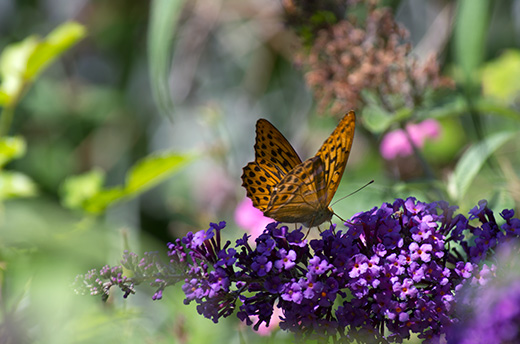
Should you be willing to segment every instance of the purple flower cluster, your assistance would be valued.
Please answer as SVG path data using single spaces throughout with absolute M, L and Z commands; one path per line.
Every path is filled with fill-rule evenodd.
M 184 265 L 181 266 L 172 262 L 169 264 L 164 264 L 159 258 L 157 252 L 145 252 L 144 257 L 140 259 L 135 253 L 125 251 L 120 266 L 111 267 L 106 265 L 98 271 L 93 269 L 83 275 L 78 275 L 74 283 L 75 292 L 79 294 L 101 295 L 104 301 L 108 298 L 110 289 L 115 286 L 119 287 L 123 293 L 123 297 L 126 298 L 131 294 L 135 294 L 135 286 L 144 282 L 148 282 L 157 289 L 153 297 L 154 300 L 162 298 L 162 292 L 167 286 L 172 285 L 184 280 Z M 132 277 L 123 276 L 124 270 L 131 272 Z
M 221 317 L 227 317 L 234 312 L 236 299 L 240 292 L 240 282 L 234 283 L 234 291 L 231 290 L 232 282 L 230 276 L 234 275 L 233 266 L 236 261 L 236 252 L 230 245 L 229 240 L 222 248 L 221 243 L 220 231 L 225 227 L 225 221 L 218 224 L 211 223 L 209 229 L 200 231 L 194 234 L 190 232 L 183 238 L 168 244 L 170 261 L 174 264 L 185 264 L 185 282 L 182 288 L 186 296 L 184 303 L 188 304 L 195 299 L 199 303 L 197 311 L 215 322 Z
M 91 295 L 102 295 L 104 301 L 106 301 L 109 295 L 109 290 L 115 285 L 120 286 L 124 294 L 124 298 L 131 294 L 135 294 L 135 284 L 128 277 L 123 275 L 123 268 L 120 266 L 111 267 L 106 265 L 98 271 L 95 269 L 89 270 L 86 274 L 77 276 L 75 282 L 74 281 L 75 292 L 83 295 L 88 293 Z
M 365 342 L 398 342 L 414 333 L 426 343 L 436 343 L 457 320 L 456 293 L 467 281 L 483 285 L 492 275 L 490 268 L 478 266 L 499 243 L 518 236 L 520 223 L 511 210 L 504 210 L 501 214 L 506 223 L 499 226 L 483 200 L 471 211 L 469 219 L 462 215 L 454 215 L 456 207 L 451 207 L 445 202 L 423 203 L 409 197 L 356 215 L 346 225 L 345 230 L 339 230 L 334 226 L 321 233 L 321 238 L 308 242 L 301 230 L 289 231 L 287 227 L 272 222 L 257 239 L 255 249 L 249 245 L 247 235 L 237 241 L 234 248 L 229 241 L 222 243 L 220 233 L 226 223 L 212 224 L 208 230 L 192 233 L 169 244 L 170 268 L 154 265 L 155 283 L 161 293 L 166 285 L 179 281 L 179 274 L 184 281 L 185 303 L 196 302 L 198 312 L 215 322 L 234 313 L 238 301 L 240 301 L 237 317 L 258 329 L 262 323 L 269 324 L 275 307 L 282 309 L 280 327 L 304 338 L 332 338 Z
M 494 259 L 493 273 L 495 277 L 482 285 L 480 283 L 467 286 L 461 291 L 458 304 L 459 322 L 448 331 L 447 339 L 449 343 L 458 344 L 481 344 L 488 343 L 507 344 L 520 342 L 520 246 L 518 240 L 500 247 Z

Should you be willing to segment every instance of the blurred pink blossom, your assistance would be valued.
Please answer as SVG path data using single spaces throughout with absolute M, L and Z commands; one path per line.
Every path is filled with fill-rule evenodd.
M 274 331 L 279 328 L 279 324 L 281 320 L 279 316 L 283 316 L 282 310 L 278 307 L 274 307 L 273 312 L 273 314 L 271 318 L 269 326 L 267 326 L 263 322 L 256 331 L 260 336 L 268 336 Z M 256 316 L 250 316 L 251 320 L 255 323 L 257 321 Z
M 237 205 L 234 215 L 236 223 L 251 235 L 253 240 L 262 234 L 267 224 L 274 222 L 274 220 L 264 216 L 260 210 L 254 207 L 252 201 L 247 197 Z M 281 309 L 275 307 L 269 326 L 267 326 L 263 323 L 261 324 L 256 332 L 262 336 L 266 336 L 270 335 L 272 331 L 276 330 L 280 321 L 280 317 L 282 314 Z M 254 317 L 251 317 L 253 322 L 255 322 Z
M 275 221 L 264 216 L 262 212 L 258 209 L 254 207 L 252 201 L 247 197 L 237 205 L 234 215 L 236 224 L 242 228 L 250 234 L 252 239 L 256 239 L 260 235 L 262 234 L 267 224 Z
M 383 138 L 380 147 L 380 154 L 387 160 L 391 160 L 399 156 L 405 157 L 410 155 L 413 153 L 413 149 L 404 130 L 400 129 L 387 133 Z M 422 148 L 427 139 L 437 139 L 441 132 L 441 127 L 438 121 L 434 119 L 429 119 L 417 124 L 407 124 L 406 129 L 411 140 L 417 148 Z

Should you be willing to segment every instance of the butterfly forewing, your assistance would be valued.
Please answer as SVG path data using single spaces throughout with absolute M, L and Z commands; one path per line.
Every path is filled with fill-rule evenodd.
M 257 120 L 256 129 L 255 156 L 255 161 L 260 164 L 270 162 L 275 168 L 280 169 L 282 173 L 286 174 L 302 162 L 300 158 L 291 145 L 283 135 L 268 121 L 264 119 Z
M 350 152 L 354 136 L 355 122 L 355 115 L 354 111 L 351 111 L 345 115 L 336 128 L 326 141 L 324 143 L 316 155 L 316 156 L 320 156 L 325 165 L 326 176 L 325 176 L 327 185 L 326 204 L 330 203 L 338 187 L 345 169 Z

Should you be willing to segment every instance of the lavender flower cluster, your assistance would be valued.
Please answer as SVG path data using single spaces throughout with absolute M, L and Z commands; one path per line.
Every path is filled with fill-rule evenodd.
M 148 266 L 147 273 L 141 268 L 139 277 L 153 276 L 153 284 L 159 288 L 154 299 L 160 299 L 165 287 L 182 279 L 186 305 L 195 300 L 199 313 L 216 322 L 221 318 L 233 314 L 239 300 L 237 317 L 258 329 L 261 323 L 269 324 L 275 306 L 283 310 L 280 327 L 304 338 L 355 340 L 362 342 L 400 342 L 414 333 L 426 343 L 437 343 L 456 321 L 456 293 L 465 283 L 484 284 L 493 274 L 489 267 L 479 265 L 499 243 L 520 234 L 520 220 L 515 219 L 513 210 L 506 210 L 501 213 L 506 222 L 500 227 L 484 201 L 470 211 L 469 218 L 455 213 L 456 207 L 451 207 L 445 202 L 423 203 L 409 197 L 356 215 L 346 225 L 346 230 L 339 230 L 334 226 L 321 233 L 321 238 L 308 242 L 301 230 L 289 231 L 287 227 L 272 222 L 257 239 L 255 249 L 249 245 L 247 235 L 237 241 L 235 246 L 231 248 L 231 242 L 222 243 L 220 233 L 225 226 L 224 222 L 212 224 L 208 230 L 192 233 L 169 244 L 170 264 L 147 264 L 146 258 L 136 266 Z M 128 295 L 129 280 L 118 284 L 118 280 L 112 281 L 110 286 L 117 285 Z M 92 277 L 82 279 L 84 286 L 92 286 Z M 479 220 L 479 226 L 473 225 L 474 220 Z
M 497 253 L 493 258 L 494 262 L 493 272 L 494 278 L 490 280 L 479 288 L 469 287 L 464 288 L 459 294 L 458 312 L 460 316 L 457 323 L 448 331 L 447 342 L 451 344 L 476 344 L 499 343 L 503 344 L 520 343 L 520 246 L 517 239 L 499 247 Z M 520 220 L 516 219 L 510 219 L 518 229 Z
M 157 252 L 145 252 L 144 257 L 140 259 L 135 253 L 125 251 L 120 266 L 111 267 L 106 265 L 98 271 L 95 269 L 89 270 L 86 274 L 77 276 L 74 283 L 76 293 L 80 294 L 101 295 L 104 302 L 108 299 L 110 289 L 115 286 L 119 287 L 123 293 L 123 297 L 126 298 L 131 294 L 136 294 L 135 286 L 145 282 L 149 282 L 151 286 L 157 288 L 153 298 L 154 300 L 161 299 L 163 290 L 170 285 L 174 285 L 184 280 L 185 276 L 184 270 L 185 264 L 177 264 L 173 261 L 168 264 L 163 263 L 160 259 Z M 125 272 L 131 274 L 132 278 L 124 275 Z

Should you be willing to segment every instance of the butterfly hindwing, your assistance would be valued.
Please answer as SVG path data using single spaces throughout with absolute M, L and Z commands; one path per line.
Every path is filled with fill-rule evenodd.
M 272 164 L 259 164 L 255 161 L 249 163 L 244 167 L 242 176 L 243 184 L 242 184 L 246 189 L 247 196 L 253 201 L 253 206 L 264 212 L 268 206 L 271 196 L 272 191 L 277 184 L 284 178 L 277 171 Z
M 325 182 L 325 167 L 320 157 L 316 156 L 307 160 L 288 173 L 280 183 L 278 183 L 272 191 L 271 198 L 268 207 L 264 212 L 266 216 L 273 218 L 281 222 L 299 222 L 311 225 L 319 214 L 326 213 L 329 220 L 328 205 L 324 199 L 320 199 L 320 195 L 325 195 L 327 186 Z

